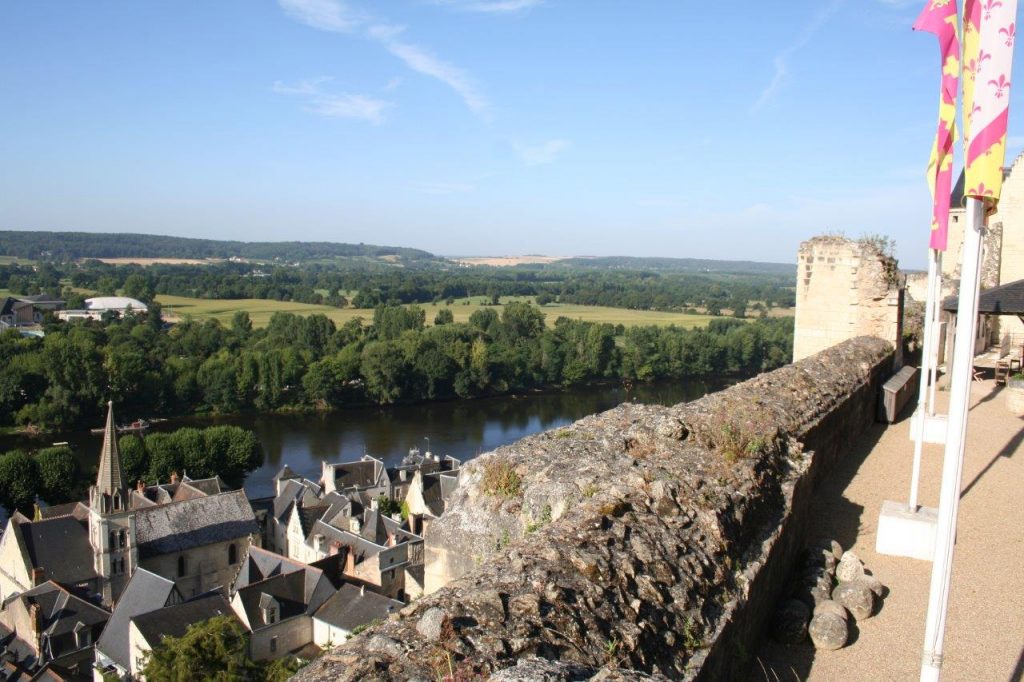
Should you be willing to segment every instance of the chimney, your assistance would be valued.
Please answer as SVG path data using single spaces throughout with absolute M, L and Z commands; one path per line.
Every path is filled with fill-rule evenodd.
M 34 599 L 29 606 L 29 614 L 33 632 L 33 639 L 36 645 L 37 651 L 41 653 L 42 647 L 42 638 L 44 626 L 41 607 Z
M 350 529 L 352 533 L 359 534 L 361 530 L 361 520 L 357 517 L 352 517 L 350 520 Z
M 401 514 L 399 513 L 393 513 L 390 518 L 394 521 L 401 523 L 402 519 Z
M 45 569 L 41 567 L 34 567 L 32 570 L 32 582 L 33 586 L 37 586 L 41 584 L 46 581 L 45 574 Z
M 177 471 L 172 471 L 171 475 L 170 476 L 170 483 L 173 485 L 177 483 L 179 479 L 179 477 Z
M 407 479 L 408 472 L 406 469 L 403 469 L 399 470 L 399 477 L 400 481 L 405 482 Z
M 378 511 L 379 509 L 379 498 L 375 498 L 371 500 L 371 503 L 370 507 L 372 511 Z
M 146 487 L 144 482 L 140 479 L 137 482 L 136 489 L 140 494 L 144 494 L 145 493 L 145 489 Z
M 317 551 L 324 551 L 325 537 L 323 534 L 316 534 L 314 537 L 314 546 Z

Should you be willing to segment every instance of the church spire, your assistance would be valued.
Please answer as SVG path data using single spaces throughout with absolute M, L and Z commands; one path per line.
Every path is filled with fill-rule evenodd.
M 124 483 L 113 411 L 113 404 L 111 400 L 108 404 L 108 411 L 100 457 L 99 467 L 96 485 L 98 493 L 113 495 L 115 491 L 123 491 Z

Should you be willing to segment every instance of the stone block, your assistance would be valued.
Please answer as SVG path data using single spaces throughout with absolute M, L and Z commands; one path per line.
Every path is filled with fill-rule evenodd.
M 937 523 L 937 508 L 921 507 L 916 511 L 908 510 L 906 503 L 886 500 L 883 504 L 879 518 L 876 542 L 876 551 L 881 554 L 906 557 L 930 561 L 933 557 Z

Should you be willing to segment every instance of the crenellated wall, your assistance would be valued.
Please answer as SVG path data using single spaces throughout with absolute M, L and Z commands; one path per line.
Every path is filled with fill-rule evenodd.
M 297 675 L 297 680 L 418 679 L 532 679 L 528 670 L 543 670 L 548 679 L 583 679 L 614 666 L 613 679 L 742 680 L 752 662 L 750 656 L 802 544 L 810 497 L 817 482 L 873 422 L 879 385 L 890 375 L 893 347 L 878 338 L 858 337 L 780 369 L 693 402 L 669 407 L 625 405 L 482 455 L 463 467 L 459 490 L 446 513 L 430 527 L 426 540 L 431 585 L 439 589 L 322 657 Z

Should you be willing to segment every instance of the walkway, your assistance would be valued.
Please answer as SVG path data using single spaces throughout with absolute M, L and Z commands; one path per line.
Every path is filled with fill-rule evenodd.
M 946 630 L 943 681 L 1020 682 L 1024 676 L 1024 444 L 1024 421 L 1007 413 L 1000 387 L 989 381 L 972 382 L 972 399 L 950 607 Z M 887 428 L 878 424 L 823 484 L 815 500 L 811 537 L 829 537 L 854 550 L 890 591 L 876 616 L 855 625 L 849 646 L 834 652 L 817 652 L 808 644 L 791 648 L 768 640 L 762 646 L 751 679 L 774 682 L 801 680 L 918 680 L 932 562 L 878 555 L 874 550 L 879 509 L 885 499 L 906 500 L 911 471 L 912 443 L 909 439 L 909 418 Z M 925 445 L 920 500 L 928 506 L 937 506 L 943 447 Z M 937 401 L 940 410 L 946 410 L 948 392 L 939 391 Z

